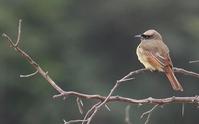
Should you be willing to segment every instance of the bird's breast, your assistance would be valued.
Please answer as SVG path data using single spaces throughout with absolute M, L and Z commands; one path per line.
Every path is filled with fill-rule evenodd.
M 162 71 L 161 65 L 160 67 L 159 65 L 157 66 L 153 63 L 151 62 L 153 61 L 150 61 L 151 58 L 145 54 L 144 50 L 141 46 L 140 48 L 140 45 L 139 45 L 136 50 L 136 53 L 138 57 L 138 59 L 145 67 L 146 68 L 152 71 L 157 70 Z

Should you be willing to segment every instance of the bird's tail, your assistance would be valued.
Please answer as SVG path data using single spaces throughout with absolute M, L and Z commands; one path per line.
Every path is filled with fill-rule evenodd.
M 165 69 L 165 73 L 170 82 L 173 89 L 177 91 L 183 91 L 183 89 L 181 85 L 178 81 L 174 74 L 174 73 L 171 67 L 166 67 Z

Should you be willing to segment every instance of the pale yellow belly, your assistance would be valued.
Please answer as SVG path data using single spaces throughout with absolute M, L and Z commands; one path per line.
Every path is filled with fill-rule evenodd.
M 143 49 L 141 48 L 139 48 L 139 45 L 136 51 L 137 57 L 138 55 L 138 59 L 145 67 L 145 68 L 150 70 L 151 71 L 157 70 L 162 71 L 164 70 L 160 67 L 155 67 L 148 62 L 148 60 L 147 56 L 143 55 Z

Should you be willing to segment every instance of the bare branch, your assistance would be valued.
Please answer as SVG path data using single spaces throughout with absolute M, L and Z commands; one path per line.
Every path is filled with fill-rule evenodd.
M 87 121 L 89 119 L 88 116 L 93 112 L 97 105 L 98 106 L 101 102 L 102 101 L 99 102 L 94 105 L 87 111 L 86 115 L 85 115 L 83 120 L 87 120 L 85 119 L 88 118 Z M 81 123 L 84 124 L 84 122 Z
M 106 104 L 105 103 L 105 107 L 106 107 L 108 111 L 111 111 L 110 107 Z
M 25 52 L 21 49 L 20 49 L 18 45 L 20 41 L 21 29 L 21 20 L 19 20 L 18 33 L 17 39 L 16 41 L 16 45 L 12 40 L 7 34 L 3 33 L 2 36 L 6 38 L 10 44 L 10 47 L 14 48 L 14 50 L 18 53 L 33 66 L 40 75 L 44 77 L 42 78 L 45 78 L 45 80 L 47 80 L 50 85 L 60 93 L 63 93 L 64 92 L 52 79 L 37 63 Z
M 129 74 L 123 77 L 122 79 L 118 80 L 114 86 L 109 93 L 107 97 L 106 96 L 103 102 L 96 106 L 93 112 L 90 116 L 88 122 L 87 120 L 87 124 L 90 124 L 91 121 L 94 116 L 96 115 L 97 111 L 99 111 L 100 110 L 102 106 L 106 104 L 113 93 L 121 83 L 127 81 L 125 80 L 129 78 L 128 77 L 132 75 L 132 73 L 129 73 Z M 134 73 L 136 73 L 135 71 Z
M 140 105 L 145 104 L 151 104 L 155 105 L 152 109 L 142 114 L 144 115 L 148 114 L 147 120 L 149 120 L 150 114 L 158 105 L 168 104 L 175 103 L 183 103 L 181 104 L 189 103 L 194 104 L 199 104 L 199 98 L 198 96 L 188 97 L 173 97 L 157 99 L 149 97 L 150 98 L 142 99 L 135 99 L 119 96 L 112 96 L 114 91 L 116 90 L 121 83 L 134 79 L 133 75 L 134 76 L 137 76 L 136 75 L 144 72 L 148 72 L 148 70 L 144 68 L 133 71 L 128 74 L 121 79 L 117 81 L 113 87 L 110 91 L 107 96 L 95 95 L 84 94 L 82 93 L 71 91 L 65 91 L 56 84 L 48 74 L 48 71 L 44 71 L 28 54 L 21 49 L 19 47 L 20 40 L 21 34 L 21 20 L 19 20 L 18 31 L 17 39 L 15 43 L 13 41 L 6 33 L 2 34 L 2 36 L 6 38 L 10 46 L 11 47 L 20 55 L 27 61 L 29 62 L 36 71 L 37 72 L 27 75 L 22 75 L 22 77 L 29 77 L 34 75 L 38 73 L 57 91 L 59 92 L 59 94 L 54 96 L 54 98 L 59 97 L 67 98 L 70 96 L 76 97 L 77 101 L 78 107 L 83 106 L 81 102 L 81 100 L 79 101 L 78 99 L 83 99 L 98 100 L 98 102 L 89 109 L 86 114 L 83 120 L 72 120 L 67 122 L 64 120 L 65 124 L 73 123 L 82 122 L 82 124 L 86 123 L 89 124 L 98 111 L 109 102 L 121 102 L 131 104 L 136 104 Z M 178 68 L 174 67 L 173 69 L 176 73 L 180 73 L 186 75 L 193 76 L 197 78 L 199 78 L 199 74 L 194 72 L 185 70 L 186 69 Z M 83 112 L 81 107 L 80 109 L 79 107 L 80 113 L 82 113 Z
M 125 120 L 126 124 L 132 124 L 130 120 L 130 115 L 129 112 L 130 114 L 129 110 L 130 112 L 130 107 L 132 106 L 128 105 L 127 105 L 125 109 Z
M 130 77 L 136 74 L 138 74 L 142 72 L 148 71 L 148 70 L 144 68 L 142 69 L 138 69 L 140 70 L 133 71 L 128 74 L 121 79 L 117 81 L 113 88 L 111 90 L 107 97 L 102 97 L 98 95 L 90 95 L 80 94 L 76 92 L 70 91 L 63 93 L 65 94 L 60 94 L 53 97 L 64 96 L 75 95 L 81 97 L 85 97 L 83 98 L 89 99 L 93 98 L 96 99 L 96 98 L 102 101 L 103 99 L 103 101 L 100 105 L 96 106 L 93 112 L 90 116 L 87 122 L 87 124 L 90 124 L 90 122 L 100 108 L 104 105 L 111 100 L 112 97 L 111 96 L 118 86 L 123 82 L 128 81 L 128 79 L 133 79 L 131 78 Z M 174 68 L 174 71 L 180 73 L 193 76 L 198 77 L 199 77 L 199 74 L 192 72 L 179 68 Z M 122 98 L 118 96 L 117 96 L 116 98 Z M 126 99 L 125 97 L 124 99 Z M 172 98 L 173 100 L 173 97 Z M 150 99 L 151 101 L 151 98 Z M 117 100 L 118 102 L 118 99 Z
M 194 61 L 189 61 L 189 63 L 198 63 L 199 61 L 199 60 L 192 60 Z
M 2 36 L 3 37 L 7 38 L 8 42 L 10 43 L 10 47 L 13 47 L 14 49 L 15 45 L 11 39 L 7 34 L 3 33 Z
M 18 45 L 20 40 L 21 32 L 21 24 L 22 20 L 20 18 L 18 26 L 18 31 L 17 40 L 15 44 L 14 45 L 16 48 Z
M 182 112 L 181 110 L 182 117 L 184 117 L 184 113 L 185 105 L 186 104 L 182 103 Z
M 83 114 L 83 102 L 82 101 L 78 96 L 76 100 L 77 104 L 80 114 Z
M 125 76 L 121 79 L 117 81 L 118 83 L 128 81 L 128 79 L 133 79 L 135 78 L 130 78 L 130 77 L 143 72 L 148 71 L 150 71 L 148 69 L 144 68 L 140 69 L 139 69 L 131 72 Z
M 87 122 L 89 120 L 73 120 L 67 121 L 63 120 L 64 122 L 64 124 L 70 124 L 74 123 Z
M 96 106 L 93 112 L 89 118 L 88 122 L 87 123 L 87 124 L 91 124 L 90 123 L 92 119 L 96 114 L 98 110 L 100 110 L 101 107 L 106 104 L 106 103 L 109 99 L 118 86 L 119 86 L 120 82 L 123 82 L 121 81 L 123 78 L 120 80 L 116 82 L 116 83 L 109 93 L 107 97 L 106 97 L 102 103 Z
M 199 78 L 199 74 L 194 72 L 190 71 L 180 68 L 175 67 L 173 68 L 174 72 L 179 73 L 186 75 L 191 76 L 198 78 Z
M 20 77 L 22 78 L 25 78 L 33 76 L 37 74 L 38 72 L 38 71 L 37 69 L 34 73 L 23 75 L 21 73 Z
M 150 98 L 140 99 L 134 99 L 126 97 L 118 96 L 111 96 L 108 100 L 107 102 L 119 102 L 135 104 L 143 105 L 144 104 L 159 104 L 159 105 L 175 103 L 193 103 L 198 104 L 199 102 L 199 98 L 198 96 L 186 97 L 174 97 L 176 96 L 165 98 L 159 98 L 161 99 L 156 98 L 148 97 Z M 105 100 L 106 97 L 105 96 L 97 95 L 92 95 L 80 93 L 72 91 L 69 91 L 63 94 L 55 95 L 54 98 L 62 96 L 67 96 L 67 97 L 71 96 L 75 97 L 79 97 L 83 99 L 89 99 L 102 101 Z
M 159 105 L 158 104 L 156 105 L 151 109 L 150 110 L 143 113 L 140 118 L 143 118 L 146 114 L 147 116 L 147 120 L 146 118 L 145 124 L 147 124 L 149 122 L 151 114 Z

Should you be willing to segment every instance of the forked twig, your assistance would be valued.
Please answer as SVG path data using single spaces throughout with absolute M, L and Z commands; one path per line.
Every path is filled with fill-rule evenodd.
M 46 79 L 50 85 L 60 93 L 64 93 L 64 92 L 52 79 L 48 74 L 48 73 L 45 72 L 31 57 L 25 52 L 21 49 L 20 50 L 19 46 L 21 31 L 21 24 L 22 20 L 20 18 L 18 28 L 18 34 L 17 39 L 15 44 L 13 41 L 7 34 L 3 33 L 2 36 L 5 37 L 10 44 L 10 47 L 14 48 L 14 50 L 18 53 L 33 66 L 36 70 L 37 72 L 38 70 L 38 73 Z
M 146 118 L 145 124 L 147 124 L 149 122 L 151 114 L 159 105 L 158 104 L 154 106 L 149 110 L 143 113 L 140 118 L 143 118 L 146 114 L 147 116 L 147 120 Z

